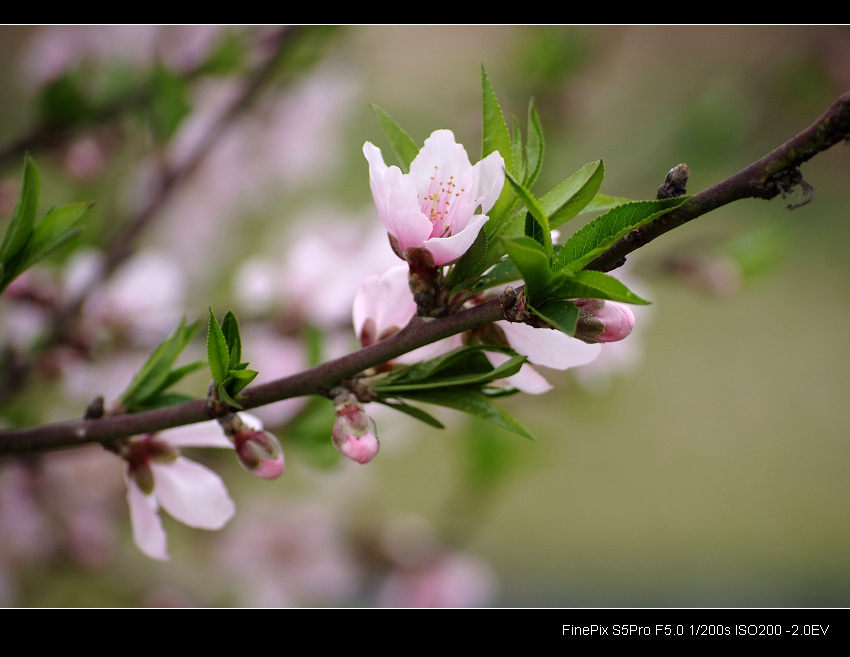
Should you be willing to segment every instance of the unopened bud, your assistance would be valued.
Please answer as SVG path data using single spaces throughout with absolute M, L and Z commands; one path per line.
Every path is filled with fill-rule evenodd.
M 580 315 L 576 329 L 575 337 L 587 343 L 614 342 L 624 339 L 632 332 L 635 324 L 635 317 L 628 306 L 616 302 L 593 299 L 581 299 L 573 301 L 579 309 Z
M 332 436 L 334 444 L 343 455 L 359 463 L 364 464 L 372 460 L 378 452 L 380 447 L 375 423 L 362 409 L 359 405 L 351 402 L 336 407 L 337 417 L 333 427 Z
M 237 457 L 241 465 L 254 475 L 263 479 L 275 479 L 283 473 L 285 466 L 284 454 L 279 442 L 274 435 L 266 431 L 244 428 L 235 433 L 232 437 Z

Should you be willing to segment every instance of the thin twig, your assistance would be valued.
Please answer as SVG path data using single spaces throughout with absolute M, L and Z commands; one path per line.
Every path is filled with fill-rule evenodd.
M 811 189 L 803 179 L 798 167 L 818 153 L 826 150 L 835 144 L 850 139 L 850 91 L 838 98 L 822 116 L 809 127 L 765 156 L 732 176 L 697 194 L 675 210 L 631 231 L 587 265 L 583 269 L 607 272 L 622 266 L 625 262 L 625 256 L 670 230 L 731 202 L 747 198 L 771 199 L 779 195 L 786 195 L 794 186 L 801 185 L 809 193 Z

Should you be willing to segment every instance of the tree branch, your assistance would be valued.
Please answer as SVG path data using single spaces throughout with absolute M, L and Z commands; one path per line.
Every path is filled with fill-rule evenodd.
M 822 116 L 809 127 L 762 158 L 730 177 L 695 195 L 675 210 L 634 229 L 619 240 L 606 251 L 586 265 L 584 269 L 608 272 L 625 264 L 625 256 L 672 229 L 731 202 L 746 198 L 760 198 L 769 200 L 780 194 L 784 197 L 795 185 L 801 185 L 806 193 L 810 193 L 811 188 L 803 179 L 799 167 L 818 153 L 826 150 L 836 143 L 850 139 L 850 91 L 838 98 Z M 792 210 L 797 205 L 789 205 Z
M 626 255 L 668 231 L 714 209 L 743 198 L 770 198 L 787 193 L 796 185 L 806 186 L 798 169 L 799 165 L 840 141 L 850 139 L 850 92 L 840 97 L 823 116 L 804 131 L 767 155 L 729 178 L 694 196 L 677 209 L 633 230 L 584 268 L 607 272 L 622 265 Z M 499 299 L 493 299 L 475 307 L 438 319 L 415 318 L 402 330 L 388 338 L 361 350 L 294 375 L 245 389 L 240 399 L 245 409 L 250 409 L 284 399 L 311 394 L 327 395 L 329 390 L 345 379 L 430 343 L 503 318 Z M 21 454 L 97 442 L 105 442 L 129 436 L 153 432 L 210 419 L 205 400 L 197 400 L 163 409 L 91 420 L 77 420 L 26 429 L 0 431 L 0 454 Z
M 499 299 L 493 299 L 473 308 L 439 319 L 428 320 L 416 317 L 403 329 L 391 337 L 355 352 L 302 372 L 244 390 L 239 400 L 246 410 L 284 399 L 313 394 L 324 395 L 341 381 L 369 368 L 377 366 L 422 346 L 500 319 L 502 315 Z M 0 455 L 29 453 L 96 442 L 104 442 L 212 419 L 204 399 L 165 408 L 139 413 L 105 417 L 92 420 L 77 420 L 25 429 L 0 431 Z

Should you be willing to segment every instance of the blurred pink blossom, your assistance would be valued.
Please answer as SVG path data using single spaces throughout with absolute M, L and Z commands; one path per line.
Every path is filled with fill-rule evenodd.
M 498 199 L 504 183 L 504 161 L 497 151 L 472 166 L 464 147 L 456 143 L 453 133 L 448 130 L 437 130 L 430 136 L 410 166 L 410 174 L 403 174 L 397 166 L 386 167 L 380 149 L 368 142 L 364 145 L 363 152 L 369 164 L 370 183 L 379 218 L 390 234 L 397 254 L 405 260 L 407 248 L 423 248 L 431 253 L 437 266 L 453 262 L 467 251 L 488 219 L 487 213 Z

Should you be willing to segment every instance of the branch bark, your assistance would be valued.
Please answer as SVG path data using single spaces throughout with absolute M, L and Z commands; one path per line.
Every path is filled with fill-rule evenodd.
M 778 195 L 786 195 L 794 186 L 799 185 L 810 191 L 810 187 L 805 183 L 799 170 L 800 165 L 839 142 L 850 139 L 850 91 L 839 97 L 821 117 L 806 129 L 771 152 L 730 177 L 695 195 L 675 210 L 631 231 L 583 268 L 606 272 L 622 266 L 628 254 L 644 246 L 661 235 L 698 217 L 729 203 L 746 198 L 772 199 Z

